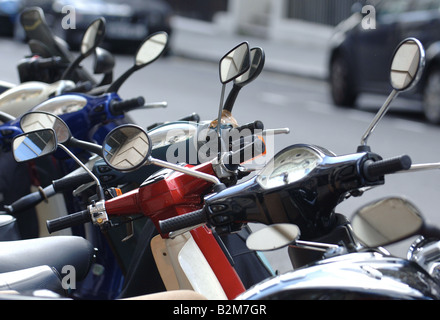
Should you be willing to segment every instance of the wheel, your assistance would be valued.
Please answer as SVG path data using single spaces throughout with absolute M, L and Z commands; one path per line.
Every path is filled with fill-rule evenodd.
M 353 107 L 355 103 L 357 98 L 357 94 L 352 84 L 352 79 L 347 61 L 346 61 L 342 55 L 338 54 L 332 59 L 330 70 L 330 82 L 331 94 L 334 104 L 340 106 L 344 106 Z
M 436 67 L 430 71 L 427 77 L 425 85 L 423 92 L 423 111 L 426 118 L 430 123 L 436 124 L 440 124 L 440 67 Z

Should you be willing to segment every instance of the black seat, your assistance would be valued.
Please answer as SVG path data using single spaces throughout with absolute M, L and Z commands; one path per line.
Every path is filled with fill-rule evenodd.
M 36 267 L 4 273 L 0 273 L 0 294 L 6 292 L 13 291 L 18 293 L 32 296 L 35 291 L 42 290 L 48 290 L 59 295 L 61 297 L 66 296 L 66 291 L 62 286 L 62 281 L 58 272 L 51 267 L 47 266 L 40 266 Z
M 9 272 L 43 265 L 47 265 L 56 269 L 60 275 L 67 272 L 62 268 L 65 266 L 74 266 L 76 279 L 79 281 L 85 278 L 94 260 L 94 249 L 91 243 L 87 240 L 81 237 L 73 236 L 54 236 L 52 237 L 38 238 L 26 240 L 8 241 L 4 241 L 0 242 L 0 273 Z

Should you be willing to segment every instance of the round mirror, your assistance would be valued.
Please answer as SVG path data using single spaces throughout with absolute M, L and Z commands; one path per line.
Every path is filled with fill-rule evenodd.
M 55 151 L 57 147 L 57 141 L 54 130 L 50 129 L 43 129 L 39 130 L 22 134 L 15 137 L 12 144 L 13 153 L 14 157 L 17 162 L 22 162 L 38 158 L 51 153 Z
M 352 225 L 355 235 L 361 242 L 369 247 L 375 247 L 387 245 L 414 235 L 423 228 L 423 220 L 418 211 L 411 203 L 406 200 L 401 198 L 392 197 L 377 201 L 367 205 L 356 211 L 352 219 Z
M 122 171 L 130 171 L 136 169 L 145 163 L 151 153 L 151 142 L 149 137 L 145 131 L 142 128 L 135 125 L 123 125 L 112 130 L 106 137 L 103 144 L 103 157 L 107 164 L 113 168 Z
M 390 77 L 391 84 L 394 89 L 400 91 L 408 90 L 414 86 L 418 82 L 425 63 L 425 52 L 421 42 L 414 38 L 408 38 L 401 42 L 397 48 L 392 59 Z
M 291 224 L 274 224 L 269 226 L 265 226 L 264 228 L 252 233 L 248 238 L 246 242 L 247 247 L 252 250 L 259 251 L 266 251 L 279 249 L 286 246 L 290 244 L 298 239 L 300 235 L 300 231 L 297 225 Z
M 247 84 L 256 78 L 261 72 L 264 66 L 265 58 L 264 52 L 261 48 L 257 47 L 256 48 L 252 48 L 250 51 L 250 68 L 242 75 L 238 77 L 234 80 L 234 84 L 236 85 L 243 86 Z
M 23 132 L 26 133 L 42 129 L 53 129 L 59 143 L 64 143 L 70 140 L 71 136 L 71 133 L 66 123 L 60 118 L 52 114 L 40 111 L 35 111 L 23 115 L 20 121 L 20 126 Z
M 225 55 L 220 61 L 219 67 L 220 69 L 220 79 L 222 83 L 226 83 L 238 77 L 243 74 L 249 69 L 250 65 L 250 59 L 249 46 L 247 42 L 244 42 L 234 48 Z
M 152 62 L 160 57 L 167 45 L 168 39 L 168 34 L 165 32 L 158 32 L 148 37 L 142 44 L 139 48 L 136 54 L 135 59 L 135 65 L 139 67 L 143 66 Z
M 81 44 L 81 49 L 80 47 L 81 54 L 86 55 L 88 54 L 101 43 L 105 35 L 105 18 L 99 18 L 92 22 L 84 33 Z

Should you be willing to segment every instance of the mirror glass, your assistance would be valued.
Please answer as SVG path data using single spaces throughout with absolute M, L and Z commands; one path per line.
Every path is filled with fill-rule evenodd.
M 234 83 L 242 86 L 250 82 L 258 76 L 262 70 L 264 65 L 264 59 L 265 59 L 263 50 L 260 48 L 252 48 L 250 51 L 250 68 L 242 75 L 238 77 L 234 80 Z
M 392 60 L 390 76 L 391 84 L 395 90 L 403 91 L 409 89 L 415 85 L 420 77 L 421 71 L 422 71 L 425 59 L 424 49 L 421 43 L 417 39 L 411 38 L 403 41 L 396 50 Z
M 99 18 L 91 23 L 85 32 L 82 39 L 81 46 L 80 50 L 83 55 L 90 53 L 100 43 L 104 37 L 105 33 L 105 21 L 103 18 Z
M 165 32 L 159 32 L 152 35 L 145 40 L 138 50 L 135 59 L 135 66 L 142 66 L 152 62 L 160 56 L 163 52 L 167 45 L 168 38 L 168 34 Z
M 44 129 L 18 135 L 14 139 L 12 145 L 14 157 L 17 162 L 22 162 L 38 158 L 51 153 L 55 151 L 57 147 L 57 142 L 54 130 L 50 129 Z
M 246 242 L 247 247 L 252 250 L 261 251 L 266 251 L 279 249 L 286 246 L 290 244 L 298 239 L 300 235 L 299 227 L 293 224 L 272 224 L 274 225 L 265 226 L 264 228 L 252 233 L 248 238 Z
M 58 143 L 65 143 L 71 138 L 71 134 L 69 129 L 67 125 L 63 120 L 56 116 L 52 114 L 44 112 L 39 111 L 35 112 L 31 112 L 23 115 L 20 121 L 20 125 L 23 132 L 26 133 L 41 129 L 54 129 L 57 139 Z
M 146 132 L 140 127 L 133 125 L 123 125 L 111 131 L 106 137 L 103 144 L 103 157 L 107 164 L 116 169 L 122 171 L 128 171 L 133 170 L 144 164 L 151 152 L 151 144 L 150 139 Z
M 356 212 L 352 219 L 352 227 L 357 238 L 364 244 L 369 247 L 375 247 L 387 245 L 414 235 L 421 230 L 423 224 L 423 220 L 418 211 L 411 203 L 404 199 L 395 197 L 391 197 L 374 202 L 363 207 Z
M 250 65 L 249 50 L 249 46 L 247 42 L 244 42 L 239 45 L 227 53 L 220 61 L 220 79 L 222 83 L 226 83 L 236 78 L 244 73 L 249 69 Z

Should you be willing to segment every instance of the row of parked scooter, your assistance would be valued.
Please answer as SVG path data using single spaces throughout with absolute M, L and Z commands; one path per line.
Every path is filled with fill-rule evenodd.
M 19 172 L 25 177 L 18 186 L 22 194 L 14 192 L 15 198 L 4 204 L 0 228 L 0 299 L 115 299 L 144 298 L 232 300 L 295 299 L 439 299 L 440 295 L 437 267 L 440 256 L 440 229 L 426 224 L 414 205 L 401 198 L 380 199 L 356 212 L 351 221 L 334 210 L 337 205 L 349 196 L 359 196 L 368 188 L 384 185 L 386 175 L 398 172 L 437 169 L 440 164 L 412 164 L 408 155 L 385 159 L 370 149 L 368 139 L 398 93 L 410 89 L 419 79 L 424 66 L 424 48 L 416 38 L 404 39 L 396 49 L 390 69 L 392 92 L 367 129 L 356 152 L 338 156 L 322 146 L 294 144 L 273 155 L 268 152 L 277 134 L 288 134 L 288 128 L 266 129 L 260 120 L 240 126 L 231 115 L 239 91 L 258 77 L 264 66 L 265 55 L 262 48 L 250 48 L 248 42 L 239 43 L 219 60 L 219 74 L 222 87 L 218 113 L 214 120 L 202 121 L 195 113 L 179 120 L 152 124 L 146 131 L 125 115 L 129 110 L 165 107 L 166 103 L 146 103 L 142 96 L 125 100 L 117 92 L 130 75 L 158 59 L 167 49 L 168 35 L 163 32 L 152 34 L 139 46 L 133 66 L 113 80 L 114 57 L 99 46 L 105 35 L 105 19 L 101 18 L 91 23 L 84 35 L 79 56 L 73 57 L 64 42 L 51 34 L 40 8 L 28 8 L 21 14 L 21 21 L 28 38 L 32 56 L 23 60 L 19 67 L 21 85 L 4 87 L 0 99 L 0 141 L 5 174 L 14 180 Z M 264 257 L 264 251 L 286 248 L 294 270 L 278 276 Z M 419 234 L 406 260 L 392 256 L 381 247 Z M 92 53 L 95 59 L 94 73 L 103 75 L 99 83 L 80 64 Z M 247 223 L 259 223 L 266 226 L 253 233 Z M 230 82 L 233 87 L 226 96 L 226 86 Z

